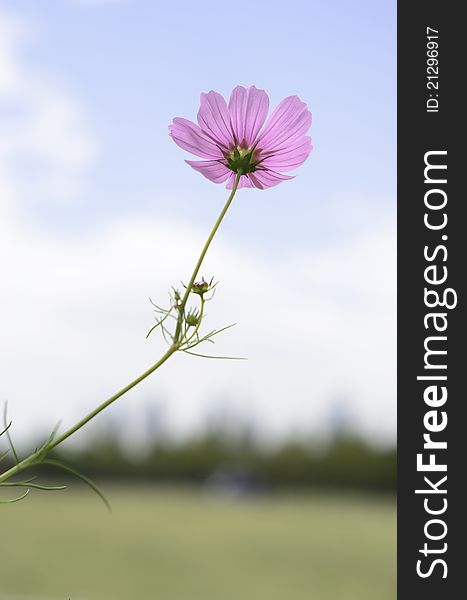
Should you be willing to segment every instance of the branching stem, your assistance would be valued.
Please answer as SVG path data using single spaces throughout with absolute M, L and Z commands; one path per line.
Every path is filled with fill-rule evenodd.
M 205 243 L 180 303 L 178 307 L 178 315 L 176 328 L 172 343 L 160 359 L 142 374 L 102 403 L 61 435 L 51 440 L 47 444 L 16 464 L 0 475 L 0 484 L 28 468 L 43 461 L 47 453 L 73 435 L 106 408 L 144 380 L 166 362 L 173 354 L 179 350 L 184 342 L 182 328 L 186 305 L 205 256 L 212 241 L 235 196 L 242 172 L 238 171 L 237 175 L 231 192 Z

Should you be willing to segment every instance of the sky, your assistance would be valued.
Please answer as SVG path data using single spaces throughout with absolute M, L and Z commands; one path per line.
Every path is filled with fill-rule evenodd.
M 238 324 L 218 340 L 218 353 L 248 357 L 248 361 L 212 361 L 179 355 L 109 412 L 108 419 L 119 419 L 138 438 L 147 414 L 156 414 L 175 435 L 192 432 L 213 418 L 250 423 L 262 434 L 273 439 L 300 434 L 325 435 L 340 421 L 376 442 L 392 442 L 395 434 L 395 107 L 395 3 L 391 1 L 307 1 L 235 3 L 213 1 L 156 3 L 148 0 L 0 0 L 0 327 L 0 400 L 7 400 L 16 433 L 23 441 L 39 430 L 49 430 L 61 418 L 64 428 L 148 367 L 165 349 L 158 337 L 144 338 L 154 319 L 148 297 L 165 303 L 169 287 L 188 277 L 202 244 L 225 200 L 227 190 L 205 179 L 183 163 L 189 156 L 168 138 L 167 126 L 175 115 L 195 120 L 200 92 L 214 89 L 227 97 L 237 84 L 265 88 L 274 107 L 283 97 L 297 93 L 313 112 L 313 151 L 294 179 L 267 191 L 241 189 L 208 255 L 202 274 L 220 281 L 216 297 L 209 307 L 207 328 Z

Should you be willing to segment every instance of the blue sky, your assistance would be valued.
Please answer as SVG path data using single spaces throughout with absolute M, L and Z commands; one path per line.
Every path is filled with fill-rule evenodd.
M 74 213 L 67 208 L 57 216 L 57 206 L 52 209 L 61 226 L 106 217 L 109 211 L 165 211 L 202 219 L 211 216 L 219 191 L 180 163 L 187 156 L 167 138 L 167 126 L 174 116 L 196 117 L 200 92 L 215 89 L 226 95 L 238 83 L 266 88 L 274 105 L 286 95 L 297 94 L 308 103 L 314 115 L 313 136 L 316 151 L 295 182 L 262 195 L 249 193 L 246 201 L 256 203 L 246 216 L 239 210 L 230 219 L 248 223 L 269 250 L 274 236 L 260 226 L 266 210 L 272 227 L 279 225 L 288 243 L 298 243 L 305 236 L 323 236 L 323 218 L 328 235 L 341 235 L 334 220 L 335 212 L 348 202 L 361 201 L 374 210 L 374 203 L 393 203 L 395 188 L 395 9 L 394 2 L 288 2 L 286 14 L 283 2 L 264 1 L 232 4 L 214 1 L 161 3 L 129 0 L 125 2 L 86 3 L 33 1 L 21 3 L 21 13 L 29 17 L 40 33 L 27 52 L 28 60 L 47 65 L 87 106 L 95 130 L 104 147 L 88 193 Z M 181 201 L 167 203 L 163 196 L 177 184 Z
M 294 180 L 267 191 L 245 190 L 240 194 L 222 230 L 220 279 L 250 281 L 253 294 L 264 293 L 281 320 L 295 307 L 283 306 L 280 296 L 294 298 L 294 289 L 301 292 L 296 304 L 310 311 L 311 326 L 296 322 L 318 347 L 327 346 L 326 366 L 317 369 L 327 374 L 314 410 L 310 409 L 308 372 L 291 364 L 267 392 L 279 404 L 285 380 L 294 379 L 294 394 L 303 394 L 292 414 L 279 410 L 270 431 L 292 430 L 304 419 L 324 429 L 330 412 L 326 404 L 331 396 L 348 396 L 355 425 L 370 435 L 394 435 L 394 383 L 368 419 L 370 400 L 382 393 L 377 383 L 394 379 L 395 304 L 394 261 L 396 102 L 395 2 L 383 1 L 311 1 L 225 3 L 211 1 L 158 3 L 145 0 L 69 0 L 0 2 L 0 97 L 0 201 L 11 238 L 6 250 L 13 255 L 21 240 L 37 237 L 37 246 L 44 249 L 42 264 L 53 273 L 57 254 L 72 252 L 76 273 L 89 273 L 91 267 L 80 263 L 93 243 L 105 257 L 112 251 L 101 240 L 113 240 L 112 227 L 128 242 L 135 265 L 154 265 L 150 278 L 168 276 L 165 286 L 184 276 L 194 258 L 191 243 L 199 245 L 224 200 L 226 192 L 186 166 L 182 159 L 190 157 L 167 136 L 167 126 L 175 115 L 195 119 L 201 91 L 214 89 L 228 96 L 235 84 L 252 85 L 268 90 L 272 107 L 286 95 L 298 94 L 312 109 L 314 151 Z M 250 367 L 243 386 L 265 400 L 258 400 L 255 418 L 266 423 L 270 417 L 265 388 L 251 385 L 256 373 L 268 373 L 268 360 L 262 357 L 264 372 L 254 366 L 255 351 L 261 358 L 271 342 L 268 329 L 264 343 L 256 343 L 261 333 L 250 331 L 249 318 L 261 319 L 244 299 L 239 311 L 250 335 Z M 62 340 L 56 316 L 63 288 L 52 293 L 56 306 L 49 325 L 58 331 L 50 342 L 50 361 Z M 209 364 L 202 372 L 218 371 L 218 386 L 208 390 L 212 398 L 225 387 L 228 367 Z M 191 408 L 173 415 L 174 422 L 196 423 L 185 415 L 208 410 L 194 399 Z M 184 271 L 167 274 L 154 263 L 164 261 L 164 251 L 174 258 L 168 264 Z M 350 367 L 338 348 L 344 345 L 350 354 L 361 353 L 362 362 Z M 151 222 L 160 241 L 171 227 L 164 250 L 145 228 Z M 108 276 L 96 271 L 83 286 L 109 281 Z M 303 366 L 314 359 L 308 343 L 300 350 Z M 375 343 L 381 343 L 381 366 L 365 358 L 375 353 Z M 285 353 L 292 339 L 283 329 L 278 345 Z M 168 375 L 163 385 L 166 398 L 177 395 Z M 130 294 L 122 310 L 135 310 L 136 298 Z M 79 406 L 71 398 L 67 415 L 79 414 Z M 16 285 L 9 301 L 13 311 L 20 288 Z M 134 288 L 146 292 L 144 271 Z M 360 330 L 362 338 L 354 349 L 349 342 Z M 361 368 L 361 379 L 354 386 L 352 373 Z M 27 264 L 17 260 L 27 283 Z M 112 388 L 111 371 L 101 388 Z M 242 332 L 233 345 L 242 352 Z M 17 403 L 27 407 L 25 390 Z M 219 312 L 229 312 L 230 297 Z M 51 413 L 61 405 L 51 400 Z M 95 302 L 96 316 L 104 310 Z M 49 302 L 44 293 L 36 302 Z M 379 331 L 379 342 L 370 336 Z M 108 271 L 104 258 L 100 268 Z M 153 262 L 147 252 L 156 252 Z M 26 351 L 18 342 L 18 353 Z

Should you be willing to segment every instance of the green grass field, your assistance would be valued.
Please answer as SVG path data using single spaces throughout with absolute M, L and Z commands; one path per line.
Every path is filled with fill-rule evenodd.
M 395 596 L 395 507 L 392 501 L 316 494 L 230 501 L 213 498 L 195 492 L 144 488 L 122 489 L 105 486 L 113 507 L 113 514 L 109 515 L 96 497 L 86 490 L 34 494 L 22 503 L 0 506 L 0 600 L 154 600 L 393 600 Z

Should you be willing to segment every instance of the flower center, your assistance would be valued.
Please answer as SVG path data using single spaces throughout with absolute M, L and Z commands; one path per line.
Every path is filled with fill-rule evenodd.
M 254 148 L 252 148 L 241 146 L 236 146 L 224 155 L 227 160 L 227 164 L 228 168 L 237 173 L 241 170 L 242 174 L 250 173 L 255 171 L 259 161 Z

